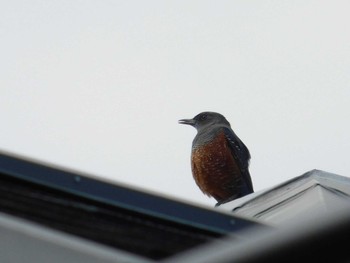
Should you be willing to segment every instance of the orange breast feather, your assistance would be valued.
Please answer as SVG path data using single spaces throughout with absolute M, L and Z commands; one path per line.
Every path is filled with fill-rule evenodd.
M 193 149 L 191 159 L 193 176 L 197 184 L 204 194 L 214 197 L 217 201 L 224 200 L 231 197 L 238 192 L 237 188 L 239 184 L 241 176 L 240 170 L 234 158 L 228 145 L 224 133 L 220 133 L 215 139 L 205 145 Z

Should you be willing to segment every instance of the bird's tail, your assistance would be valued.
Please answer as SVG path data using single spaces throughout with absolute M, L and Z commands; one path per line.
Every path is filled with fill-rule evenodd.
M 245 170 L 243 176 L 242 175 L 242 180 L 240 192 L 240 197 L 242 197 L 249 194 L 254 192 L 252 181 L 250 175 L 249 170 Z

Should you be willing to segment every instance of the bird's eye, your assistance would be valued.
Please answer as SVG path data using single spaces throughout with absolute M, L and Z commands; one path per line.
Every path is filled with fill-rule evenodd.
M 202 121 L 207 119 L 207 115 L 206 114 L 202 114 L 204 115 L 201 115 L 200 120 Z

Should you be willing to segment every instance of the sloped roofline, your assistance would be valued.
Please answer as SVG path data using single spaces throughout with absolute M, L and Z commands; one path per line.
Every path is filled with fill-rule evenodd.
M 299 176 L 293 178 L 275 186 L 252 194 L 248 195 L 244 197 L 223 205 L 221 207 L 226 209 L 227 208 L 234 211 L 249 207 L 253 207 L 257 205 L 262 206 L 266 205 L 268 201 L 275 200 L 276 204 L 279 200 L 286 199 L 292 195 L 291 192 L 297 190 L 301 192 L 309 188 L 317 185 L 321 185 L 326 188 L 336 192 L 341 195 L 350 196 L 350 178 L 331 173 L 316 169 L 314 169 Z

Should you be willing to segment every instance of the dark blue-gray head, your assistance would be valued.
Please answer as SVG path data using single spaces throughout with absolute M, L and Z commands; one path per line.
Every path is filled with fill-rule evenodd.
M 230 127 L 230 124 L 223 115 L 220 114 L 215 112 L 202 112 L 197 115 L 192 119 L 183 119 L 179 120 L 180 125 L 181 124 L 185 124 L 190 125 L 196 128 L 198 132 L 205 130 L 208 128 L 223 127 Z

